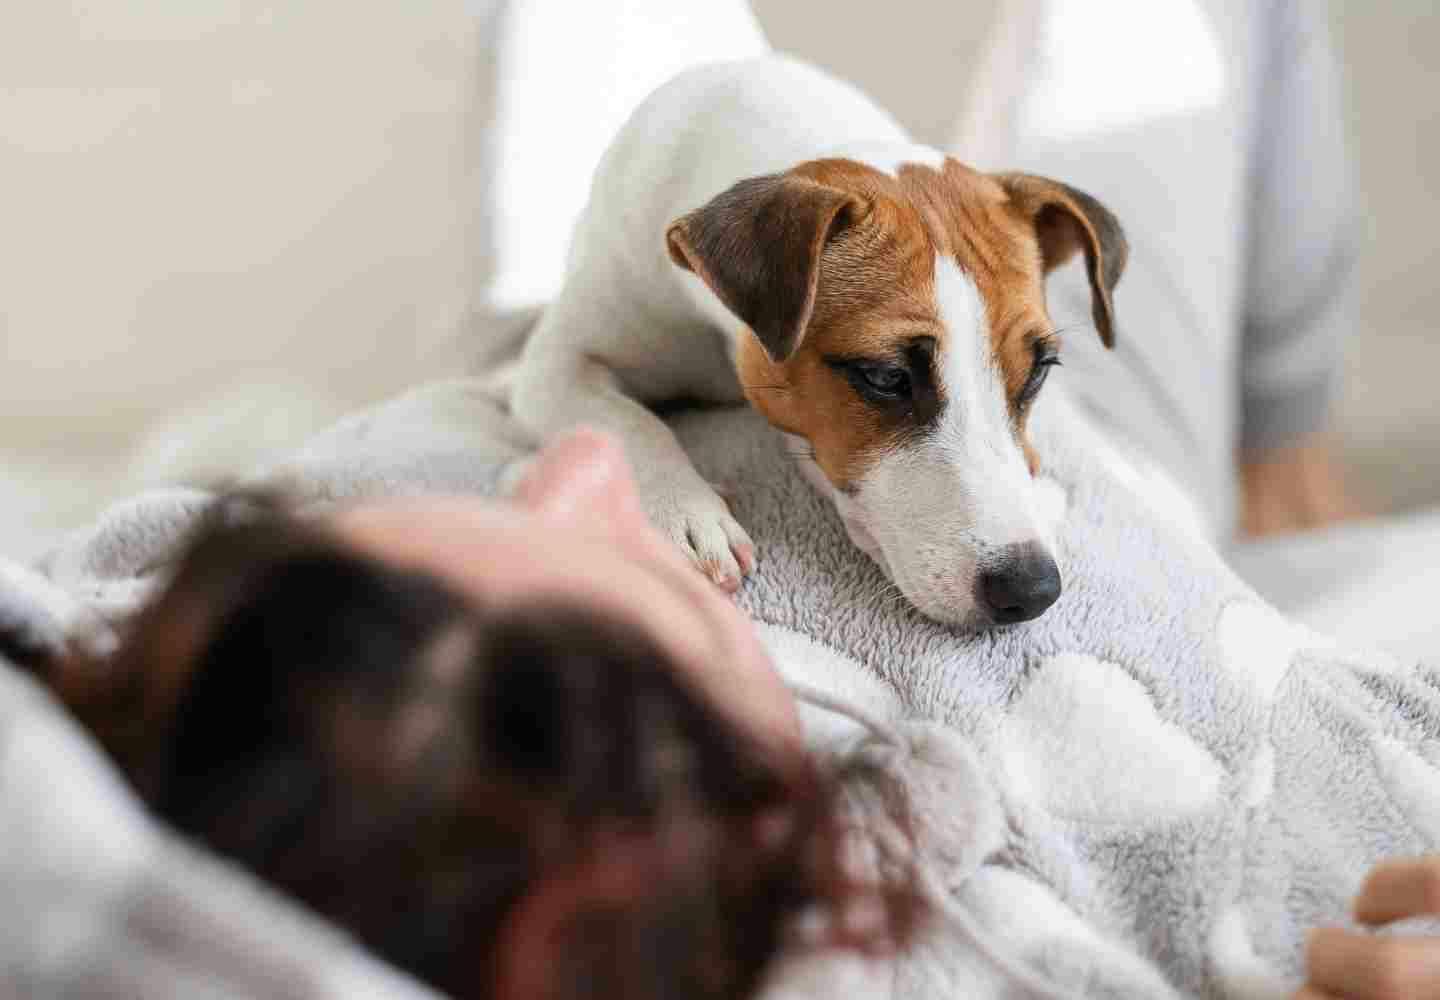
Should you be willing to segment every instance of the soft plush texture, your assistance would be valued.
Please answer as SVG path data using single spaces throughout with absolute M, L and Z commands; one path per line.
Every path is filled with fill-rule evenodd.
M 1066 592 L 1043 618 L 1022 628 L 959 634 L 920 619 L 846 537 L 830 507 L 801 480 L 776 433 L 749 410 L 694 412 L 675 424 L 701 471 L 724 488 L 758 545 L 761 566 L 740 595 L 787 677 L 825 689 L 885 720 L 905 745 L 896 749 L 823 711 L 805 710 L 814 743 L 853 776 L 852 805 L 862 844 L 908 828 L 914 855 L 1008 957 L 1057 982 L 1066 996 L 1281 996 L 1296 983 L 1305 928 L 1346 920 L 1347 904 L 1366 868 L 1383 857 L 1432 849 L 1440 840 L 1440 673 L 1390 656 L 1351 650 L 1283 619 L 1230 571 L 1207 541 L 1184 497 L 1157 472 L 1118 451 L 1083 423 L 1056 390 L 1034 415 Z M 340 500 L 421 490 L 490 494 L 528 447 L 483 382 L 462 379 L 425 388 L 343 422 L 255 481 L 286 484 L 318 508 Z M 136 875 L 116 880 L 93 817 L 134 811 L 96 760 L 68 761 L 89 776 L 77 784 L 75 846 L 53 862 L 54 829 L 23 819 L 55 809 L 35 775 L 52 766 L 39 748 L 5 765 L 33 776 L 10 786 L 3 849 L 15 912 L 37 912 L 65 881 L 110 899 L 74 954 L 146 975 L 150 959 L 125 929 L 139 890 L 176 869 L 181 854 L 133 852 Z M 151 492 L 117 508 L 37 565 L 0 573 L 0 618 L 32 616 L 36 636 L 64 637 L 67 621 L 120 620 L 147 590 L 208 498 L 198 490 Z M 946 922 L 896 964 L 807 963 L 785 970 L 774 990 L 787 999 L 835 992 L 880 997 L 1025 996 Z M 253 937 L 236 942 L 226 961 L 270 961 L 288 945 L 265 926 L 275 902 L 249 890 L 229 900 L 253 916 Z M 181 931 L 212 889 L 149 905 L 147 918 Z M 46 969 L 37 938 L 10 937 L 5 968 Z M 17 703 L 35 708 L 44 700 L 21 685 Z M 198 969 L 222 959 L 212 952 L 195 952 Z M 27 876 L 48 861 L 53 882 Z M 183 934 L 165 941 L 183 950 L 193 946 Z

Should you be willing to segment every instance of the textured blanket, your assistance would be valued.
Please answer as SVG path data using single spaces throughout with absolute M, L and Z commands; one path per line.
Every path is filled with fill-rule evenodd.
M 1088 428 L 1057 391 L 1031 424 L 1043 461 L 1066 593 L 1041 620 L 1008 630 L 967 635 L 930 624 L 911 611 L 798 474 L 777 435 L 747 410 L 685 414 L 675 425 L 702 472 L 722 487 L 759 547 L 760 567 L 740 595 L 787 677 L 823 689 L 879 718 L 901 743 L 889 746 L 834 713 L 805 710 L 811 740 L 851 776 L 851 803 L 861 842 L 905 828 L 914 857 L 1004 957 L 1053 985 L 1053 995 L 1085 997 L 1280 997 L 1297 983 L 1305 929 L 1346 920 L 1347 904 L 1366 869 L 1380 858 L 1440 847 L 1440 672 L 1345 647 L 1284 620 L 1230 572 L 1168 481 Z M 97 759 L 69 763 L 81 805 L 63 811 L 45 791 L 61 744 L 16 743 L 14 720 L 50 712 L 42 696 L 26 687 L 0 691 L 1 778 L 0 879 L 13 904 L 0 919 L 0 983 L 42 982 L 85 993 L 71 968 L 126 969 L 147 996 L 182 995 L 216 963 L 231 975 L 214 995 L 342 995 L 332 956 L 333 940 L 288 911 L 276 933 L 267 921 L 283 905 L 242 880 L 179 883 L 168 873 L 194 870 L 195 858 L 136 820 Z M 258 479 L 285 483 L 315 505 L 402 491 L 494 492 L 507 466 L 529 449 L 478 381 L 434 386 L 346 420 Z M 115 509 L 36 566 L 0 569 L 0 622 L 23 623 L 27 642 L 101 641 L 148 590 L 210 495 L 195 489 L 151 492 Z M 831 961 L 787 966 L 773 989 L 776 996 L 1017 997 L 1032 995 L 952 923 L 940 922 L 912 952 L 883 966 Z M 113 811 L 162 847 L 134 848 L 122 872 L 96 831 Z M 236 931 L 224 949 L 194 930 L 194 912 L 223 909 Z M 38 934 L 28 913 L 53 914 L 64 935 Z M 367 995 L 406 995 L 410 984 L 376 980 Z M 279 955 L 298 973 L 266 993 Z

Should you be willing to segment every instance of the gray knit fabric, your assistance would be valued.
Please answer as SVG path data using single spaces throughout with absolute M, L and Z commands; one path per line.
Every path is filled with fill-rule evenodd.
M 1318 4 L 1286 2 L 1266 4 L 1267 30 L 1259 56 L 1261 88 L 1251 172 L 1251 202 L 1245 229 L 1248 239 L 1240 365 L 1241 397 L 1240 445 L 1260 451 L 1281 446 L 1326 426 L 1346 344 L 1355 333 L 1358 259 L 1361 234 L 1356 210 L 1355 179 L 1347 152 L 1336 67 L 1324 12 Z

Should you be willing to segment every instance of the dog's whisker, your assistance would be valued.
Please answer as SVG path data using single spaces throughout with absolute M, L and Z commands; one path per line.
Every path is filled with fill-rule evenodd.
M 910 606 L 910 602 L 897 585 L 886 577 L 877 597 L 883 601 L 880 606 L 886 610 L 905 610 Z
M 742 384 L 743 389 L 755 391 L 788 392 L 792 391 L 791 386 L 777 385 L 760 385 Z
M 902 608 L 907 605 L 908 601 L 895 583 L 887 578 L 882 577 L 878 585 L 868 596 L 869 600 L 877 609 L 887 611 Z

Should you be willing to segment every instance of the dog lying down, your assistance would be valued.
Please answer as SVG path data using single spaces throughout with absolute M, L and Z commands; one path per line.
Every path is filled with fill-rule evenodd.
M 805 942 L 865 950 L 886 950 L 905 939 L 920 909 L 910 889 L 859 884 L 842 874 L 833 788 L 803 757 L 766 754 L 687 686 L 665 655 L 639 630 L 566 605 L 487 614 L 430 577 L 359 555 L 317 528 L 268 515 L 244 525 L 206 528 L 184 556 L 169 588 L 141 615 L 124 646 L 110 659 L 71 659 L 39 669 L 159 817 L 296 897 L 396 965 L 458 998 L 739 998 L 752 996 L 772 959 L 806 917 L 879 902 L 887 920 L 858 932 L 837 918 Z
M 891 117 L 849 85 L 789 58 L 769 57 L 706 66 L 681 74 L 652 94 L 625 125 L 597 168 L 590 199 L 574 235 L 565 285 L 528 340 L 513 389 L 512 412 L 542 439 L 583 423 L 603 427 L 624 439 L 649 517 L 717 584 L 734 591 L 756 562 L 754 542 L 658 417 L 643 405 L 681 397 L 719 403 L 748 402 L 785 435 L 808 478 L 834 504 L 850 535 L 918 610 L 938 622 L 973 627 L 1014 624 L 1042 615 L 1060 595 L 1062 584 L 1033 476 L 1040 462 L 1026 431 L 1061 346 L 1043 295 L 1045 275 L 1079 255 L 1088 273 L 1096 329 L 1108 347 L 1115 337 L 1113 294 L 1129 252 L 1120 224 L 1099 201 L 1058 181 L 1025 174 L 986 174 L 911 141 Z

